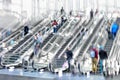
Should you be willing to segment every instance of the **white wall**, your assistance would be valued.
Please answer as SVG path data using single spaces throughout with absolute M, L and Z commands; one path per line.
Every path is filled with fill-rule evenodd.
M 54 13 L 55 11 L 59 11 L 61 8 L 63 6 L 67 14 L 68 13 L 72 10 L 75 11 L 79 12 L 78 11 L 90 10 L 91 8 L 95 10 L 97 9 L 100 10 L 108 12 L 113 11 L 116 9 L 117 10 L 119 10 L 120 6 L 120 0 L 0 0 L 0 9 L 4 8 L 3 9 L 9 8 L 12 11 L 14 11 L 18 13 L 27 17 L 28 18 L 34 17 L 35 18 L 39 17 L 43 14 L 48 13 L 46 14 L 50 13 Z M 8 4 L 6 3 L 5 3 L 5 1 L 12 4 L 11 5 L 10 4 L 8 8 Z

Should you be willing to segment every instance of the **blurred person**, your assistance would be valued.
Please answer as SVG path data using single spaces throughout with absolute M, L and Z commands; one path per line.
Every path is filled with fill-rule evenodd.
M 91 50 L 93 53 L 94 51 L 94 56 L 92 58 L 92 68 L 94 73 L 98 72 L 97 71 L 98 58 L 98 51 L 95 47 L 94 45 Z
M 43 39 L 42 34 L 39 30 L 37 37 L 38 37 L 38 41 L 37 39 L 38 43 L 40 49 L 42 47 Z
M 63 6 L 60 11 L 61 15 L 65 12 L 64 11 Z
M 30 27 L 26 26 L 24 28 L 24 37 L 27 33 L 28 35 L 29 29 L 29 28 Z
M 71 68 L 69 67 L 71 66 L 70 61 L 71 61 L 73 57 L 73 52 L 69 49 L 71 48 L 67 48 L 66 53 L 66 59 L 68 62 L 68 70 L 69 72 Z
M 39 49 L 38 38 L 36 33 L 34 36 L 34 56 L 38 56 L 37 55 Z
M 100 46 L 99 49 L 99 53 L 100 61 L 99 59 L 100 67 L 100 72 L 103 73 L 103 60 L 107 59 L 108 57 L 107 53 L 104 49 L 103 46 Z
M 56 33 L 57 31 L 57 26 L 58 24 L 56 20 L 54 20 L 52 24 L 53 28 L 53 33 Z
M 95 15 L 98 14 L 98 9 L 96 9 Z
M 114 39 L 117 33 L 119 27 L 117 23 L 115 22 L 114 22 L 111 28 L 112 38 Z
M 94 18 L 93 17 L 93 13 L 94 14 L 92 9 L 91 8 L 90 15 L 90 19 Z

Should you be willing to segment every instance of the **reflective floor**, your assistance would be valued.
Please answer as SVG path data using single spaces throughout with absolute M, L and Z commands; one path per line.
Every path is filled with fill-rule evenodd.
M 116 76 L 110 77 L 112 76 L 110 76 L 105 79 L 108 80 L 120 80 L 120 75 Z
M 50 72 L 31 72 L 29 71 L 25 72 L 24 70 L 20 69 L 16 69 L 12 70 L 11 68 L 11 70 L 7 69 L 1 69 L 0 72 L 0 80 L 120 80 L 120 76 L 118 75 L 119 76 L 114 76 L 112 79 L 111 76 L 105 78 L 102 74 L 98 75 L 87 75 L 89 76 L 85 75 L 77 75 L 79 74 L 74 75 L 70 73 L 65 73 L 61 74 L 63 73 L 54 74 Z
M 105 78 L 101 75 L 95 75 L 85 76 L 81 75 L 83 76 L 75 75 L 76 76 L 69 74 L 64 74 L 63 77 L 57 79 L 60 80 L 105 80 Z
M 0 80 L 4 79 L 5 80 L 17 80 L 15 79 L 20 80 L 105 80 L 105 78 L 101 75 L 92 75 L 88 76 L 80 75 L 73 75 L 70 73 L 59 74 L 55 74 L 48 72 L 25 72 L 21 69 L 17 69 L 13 70 L 12 69 L 10 70 L 6 69 L 2 69 L 1 71 L 0 69 L 0 75 L 4 75 L 6 77 L 0 76 Z M 9 77 L 11 78 L 6 78 Z M 11 76 L 15 76 L 13 77 Z M 15 77 L 16 76 L 16 79 Z M 20 78 L 17 78 L 18 77 Z

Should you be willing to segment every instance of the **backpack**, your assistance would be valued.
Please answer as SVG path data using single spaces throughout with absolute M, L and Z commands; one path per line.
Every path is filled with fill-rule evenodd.
M 92 51 L 90 51 L 90 55 L 92 59 L 93 58 L 95 57 L 95 53 L 92 49 Z

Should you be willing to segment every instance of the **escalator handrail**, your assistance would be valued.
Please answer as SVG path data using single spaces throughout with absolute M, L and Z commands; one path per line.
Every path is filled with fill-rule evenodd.
M 13 53 L 14 53 L 23 46 L 25 45 L 23 44 L 25 44 L 34 37 L 32 35 L 26 42 L 21 45 L 20 46 L 20 47 L 16 49 Z M 41 25 L 38 26 L 42 28 L 40 28 L 40 30 L 38 31 L 40 31 L 45 27 L 42 27 L 41 26 Z M 47 21 L 49 23 L 44 24 L 47 25 L 51 22 Z M 23 49 L 19 52 L 20 53 Z M 35 35 L 37 33 L 36 31 Z M 25 49 L 27 47 L 26 45 Z M 29 45 L 28 44 L 28 46 L 29 46 Z
M 50 41 L 56 36 L 53 37 L 46 43 L 47 44 L 43 46 L 42 50 L 42 52 L 44 48 L 49 44 L 50 44 Z M 63 24 L 65 25 L 61 26 L 61 28 L 59 30 L 58 31 L 58 34 L 60 30 L 61 29 L 62 29 L 63 26 L 64 26 L 66 25 L 68 21 L 67 21 Z
M 86 38 L 85 40 L 83 40 L 81 45 L 78 50 L 78 52 L 76 52 L 76 54 L 74 56 L 75 59 L 78 55 L 78 53 L 79 55 L 82 48 L 87 40 Z M 90 32 L 92 28 L 94 31 L 94 29 L 99 22 L 99 19 L 98 22 L 96 25 L 91 24 L 93 25 L 91 29 L 90 29 L 89 30 L 87 33 L 89 32 L 90 33 Z M 93 35 L 91 34 L 89 34 L 89 35 Z M 89 26 L 91 26 L 90 24 Z M 89 38 L 89 37 L 88 36 L 88 38 Z
M 28 41 L 29 43 L 29 39 L 30 40 L 34 38 L 33 37 L 32 35 L 31 38 L 30 38 L 18 48 L 10 55 L 6 58 L 11 58 L 12 55 L 19 54 L 14 52 L 17 51 L 19 51 L 17 50 L 24 46 Z M 22 57 L 21 55 L 21 57 L 16 60 L 14 61 L 16 62 L 6 65 L 9 66 L 14 64 L 18 64 L 21 63 L 22 58 L 21 60 L 20 58 Z M 21 54 L 21 51 L 27 47 L 34 41 L 32 40 L 31 43 L 30 43 L 25 47 L 18 52 Z M 39 30 L 41 30 L 45 27 L 43 27 Z M 37 33 L 37 32 L 36 31 L 36 33 Z M 23 53 L 23 55 L 24 55 L 24 54 Z M 20 62 L 19 60 L 20 59 Z
M 83 51 L 83 56 L 86 54 L 89 49 L 89 48 L 92 44 L 92 42 L 94 39 L 96 35 L 94 35 L 88 45 L 84 52 Z M 99 27 L 99 29 L 97 29 L 97 33 L 99 31 L 104 23 L 104 19 Z M 97 27 L 97 26 L 96 25 L 96 27 Z
M 88 20 L 90 21 L 86 26 L 85 28 L 88 29 L 90 28 L 94 20 L 94 17 L 92 20 Z M 81 36 L 81 32 L 79 38 L 80 36 L 80 38 L 84 36 L 82 34 Z M 81 28 L 80 32 L 83 28 L 84 28 L 85 27 Z M 78 43 L 74 43 L 73 46 L 74 45 Z M 74 46 L 71 47 L 73 48 Z M 85 19 L 85 21 L 86 21 L 86 20 Z
M 68 47 L 73 41 L 74 39 L 77 35 L 74 35 L 73 38 L 64 49 L 59 55 L 58 58 L 59 58 L 63 55 L 65 51 Z M 74 30 L 75 31 L 80 27 L 83 22 L 80 21 L 75 27 L 77 28 Z M 83 21 L 84 21 L 84 20 L 83 19 Z M 75 32 L 74 31 L 74 33 L 75 33 Z
M 44 20 L 41 20 L 43 21 L 39 21 L 41 22 L 37 25 L 35 26 L 41 27 L 40 24 L 41 26 Z M 18 37 L 20 35 L 20 31 L 19 34 L 15 36 L 8 41 L 6 42 L 8 42 L 12 39 L 14 39 L 14 37 Z M 17 45 L 22 39 L 23 41 L 23 39 L 22 37 L 19 41 L 18 39 L 18 43 L 12 46 L 13 47 Z M 29 34 L 25 35 L 24 38 L 31 34 L 30 32 Z M 35 27 L 32 28 L 36 29 L 38 27 L 33 28 Z M 21 45 L 20 44 L 20 46 L 21 46 Z M 5 53 L 6 53 L 6 52 L 5 51 Z
M 57 19 L 61 18 L 62 14 L 61 16 Z M 47 24 L 48 24 L 48 23 L 47 22 Z
M 49 53 L 50 50 L 54 47 L 55 43 L 53 41 L 53 46 L 46 52 L 42 50 L 44 53 Z M 48 44 L 52 44 L 49 42 L 55 37 L 51 38 L 47 44 L 45 44 L 47 45 L 42 48 L 43 50 Z M 68 21 L 63 25 L 64 27 L 68 22 Z M 60 49 L 62 47 L 62 45 L 60 46 L 59 47 Z M 56 53 L 53 55 L 55 55 L 58 50 L 54 52 Z M 71 20 L 70 22 L 67 26 L 72 22 Z M 65 43 L 64 41 L 63 45 L 64 44 Z M 59 29 L 58 32 L 60 31 Z M 61 27 L 60 29 L 62 29 Z M 47 54 L 46 56 L 48 56 Z M 62 32 L 63 32 L 63 31 L 62 30 Z M 61 35 L 60 34 L 60 36 L 61 36 Z M 56 41 L 56 40 L 55 39 L 55 41 Z
M 93 44 L 96 45 L 97 45 L 99 41 L 100 40 L 102 35 L 104 34 L 102 33 L 107 34 L 107 32 L 105 28 L 105 27 L 107 23 L 107 22 L 103 25 L 104 27 L 100 30 L 102 31 L 98 34 L 100 34 L 97 39 L 95 43 Z M 104 45 L 105 45 L 105 44 L 107 40 L 107 39 L 103 41 Z M 106 36 L 106 38 L 107 38 L 107 37 Z
M 22 23 L 18 26 L 21 26 L 21 27 L 17 29 L 18 30 L 13 32 L 15 33 L 13 33 L 8 37 L 3 40 L 2 39 L 2 43 L 1 41 L 0 44 L 7 41 L 11 39 L 12 36 L 16 34 L 20 33 L 21 29 L 23 29 L 23 26 L 21 25 L 25 25 L 25 23 Z M 42 21 L 42 20 L 43 19 L 39 20 Z M 10 38 L 10 39 L 9 39 L 9 38 Z
M 109 55 L 108 58 L 110 58 L 113 53 L 114 49 L 118 39 L 119 39 L 119 37 L 120 31 L 118 30 L 117 34 L 113 42 L 113 46 L 112 47 Z M 111 26 L 111 28 L 113 24 L 114 24 L 114 20 Z
M 110 59 L 112 56 L 112 54 L 114 54 L 116 46 L 119 42 L 120 37 L 119 39 L 120 35 L 119 37 L 120 34 L 120 30 L 118 30 L 117 34 L 113 42 L 113 45 L 111 49 L 110 54 L 108 58 Z

